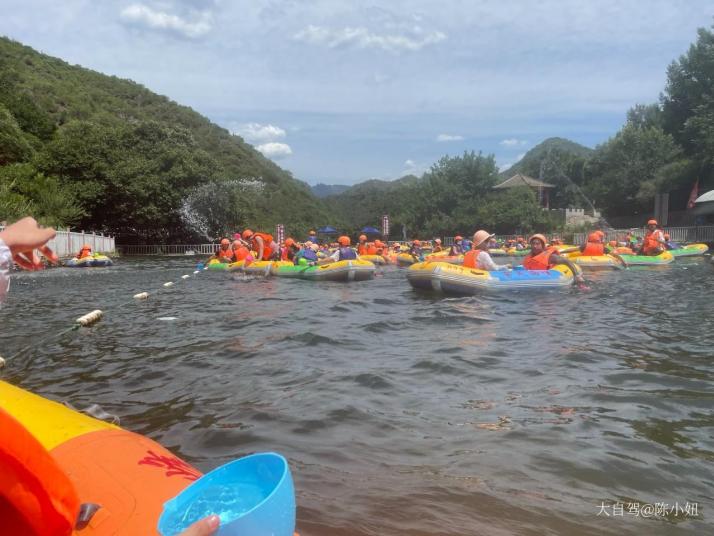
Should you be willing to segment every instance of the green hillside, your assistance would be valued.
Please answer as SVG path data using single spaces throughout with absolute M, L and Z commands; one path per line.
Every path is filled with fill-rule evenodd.
M 311 190 L 314 195 L 319 198 L 323 198 L 334 195 L 338 195 L 348 190 L 352 186 L 337 184 L 331 185 L 320 183 L 316 185 L 311 187 Z
M 583 197 L 582 188 L 584 181 L 584 167 L 593 154 L 594 150 L 567 139 L 557 137 L 553 137 L 545 140 L 527 152 L 522 159 L 506 170 L 499 173 L 503 181 L 518 173 L 540 179 L 555 186 L 551 191 L 550 207 L 555 208 L 580 207 L 589 207 L 589 202 Z
M 74 224 L 83 228 L 116 233 L 124 240 L 150 240 L 188 237 L 197 227 L 214 236 L 244 224 L 271 229 L 277 223 L 285 223 L 292 231 L 302 232 L 329 219 L 329 212 L 307 186 L 263 156 L 250 145 L 189 108 L 154 93 L 136 83 L 68 64 L 5 38 L 0 38 L 0 195 L 0 220 L 13 218 L 25 209 L 53 224 Z M 60 211 L 37 197 L 38 183 L 51 184 L 65 202 Z

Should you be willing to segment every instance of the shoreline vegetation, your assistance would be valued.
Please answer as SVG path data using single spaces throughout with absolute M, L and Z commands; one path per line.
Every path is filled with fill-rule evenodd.
M 534 191 L 526 187 L 498 191 L 492 187 L 518 172 L 539 178 L 555 186 L 550 199 L 551 208 L 584 207 L 590 199 L 606 218 L 649 215 L 657 193 L 671 193 L 670 210 L 685 209 L 691 187 L 698 181 L 700 192 L 714 187 L 714 31 L 702 27 L 690 49 L 667 67 L 667 81 L 657 103 L 633 105 L 620 131 L 593 150 L 561 138 L 550 138 L 534 148 L 510 169 L 500 173 L 493 156 L 470 150 L 458 156 L 444 156 L 421 177 L 407 176 L 392 182 L 371 180 L 344 189 L 322 184 L 320 197 L 244 141 L 195 112 L 133 82 L 72 65 L 0 36 L 0 222 L 31 214 L 47 226 L 73 226 L 113 235 L 123 244 L 210 240 L 246 226 L 271 230 L 281 222 L 292 236 L 304 234 L 310 229 L 329 224 L 348 232 L 379 222 L 383 214 L 389 214 L 395 235 L 405 226 L 411 236 L 450 236 L 479 225 L 498 233 L 564 230 L 551 214 L 541 209 Z

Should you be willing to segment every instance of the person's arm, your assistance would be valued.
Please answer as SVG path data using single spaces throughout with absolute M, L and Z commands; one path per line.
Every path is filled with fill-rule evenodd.
M 552 264 L 565 264 L 573 272 L 575 281 L 578 282 L 583 282 L 584 280 L 580 270 L 571 260 L 561 256 L 553 253 L 548 261 Z
M 263 240 L 260 236 L 256 236 L 256 240 L 258 244 L 258 249 L 257 254 L 258 260 L 263 260 L 264 248 L 264 244 Z
M 198 521 L 193 524 L 180 534 L 179 536 L 210 536 L 216 533 L 220 525 L 220 518 L 216 515 L 211 515 Z

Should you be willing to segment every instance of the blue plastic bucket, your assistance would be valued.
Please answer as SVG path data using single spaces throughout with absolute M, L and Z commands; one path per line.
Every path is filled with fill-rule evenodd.
M 175 536 L 197 521 L 211 514 L 219 515 L 221 519 L 220 530 L 216 533 L 221 536 L 293 536 L 295 525 L 295 500 L 293 483 L 287 460 L 281 455 L 274 453 L 258 453 L 228 463 L 203 476 L 166 503 L 158 523 L 158 530 L 162 536 Z

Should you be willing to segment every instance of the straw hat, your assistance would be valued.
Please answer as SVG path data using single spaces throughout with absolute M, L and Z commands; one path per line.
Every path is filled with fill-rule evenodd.
M 490 234 L 484 230 L 478 230 L 473 236 L 473 246 L 476 247 L 483 243 L 485 241 L 495 236 L 495 234 Z

